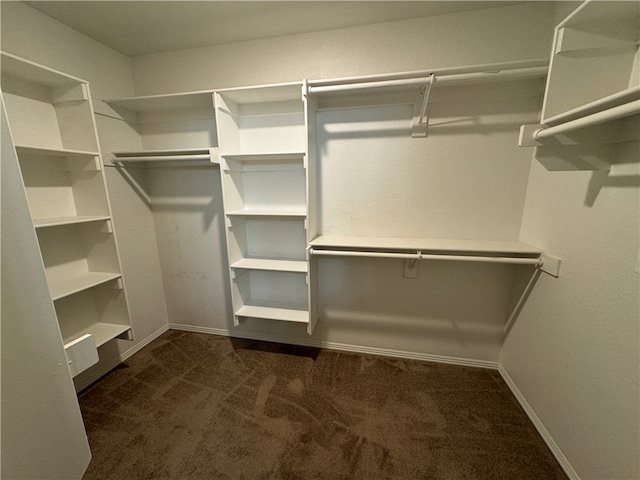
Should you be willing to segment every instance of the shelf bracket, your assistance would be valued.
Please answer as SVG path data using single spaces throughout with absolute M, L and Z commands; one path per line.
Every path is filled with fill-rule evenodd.
M 560 274 L 560 270 L 562 259 L 553 255 L 546 253 L 542 253 L 541 257 L 542 263 L 539 268 L 542 271 L 554 277 L 559 278 Z
M 428 109 L 428 103 L 432 88 L 436 80 L 435 74 L 431 73 L 427 79 L 421 107 L 419 109 L 417 103 L 414 104 L 414 108 L 412 122 L 412 137 L 415 138 L 427 137 L 429 120 Z

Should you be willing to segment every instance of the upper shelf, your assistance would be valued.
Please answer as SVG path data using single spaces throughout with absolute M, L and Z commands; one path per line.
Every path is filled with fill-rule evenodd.
M 586 1 L 556 27 L 548 80 L 541 122 L 546 125 L 555 125 L 588 114 L 618 106 L 638 98 L 638 88 L 640 84 L 640 55 L 638 51 L 640 40 L 640 2 L 616 2 Z
M 541 125 L 523 125 L 518 145 L 539 147 L 535 156 L 550 170 L 583 170 L 608 169 L 617 159 L 616 149 L 607 145 L 640 139 L 640 6 L 639 2 L 614 2 L 586 1 L 556 27 L 549 74 L 546 86 Z
M 8 74 L 14 77 L 30 83 L 33 83 L 48 87 L 61 87 L 81 83 L 87 83 L 84 80 L 38 64 L 5 52 L 0 52 L 0 63 L 3 74 Z
M 543 253 L 542 249 L 516 241 L 440 239 L 379 237 L 340 236 L 330 235 L 322 235 L 310 242 L 310 246 L 315 249 L 336 248 L 343 249 L 380 251 L 409 252 L 420 251 L 424 253 L 490 256 L 512 256 L 537 258 Z
M 118 99 L 107 99 L 103 101 L 117 111 L 122 109 L 139 114 L 158 112 L 165 112 L 179 110 L 186 110 L 199 108 L 203 106 L 208 106 L 213 112 L 213 90 L 201 91 L 133 97 Z

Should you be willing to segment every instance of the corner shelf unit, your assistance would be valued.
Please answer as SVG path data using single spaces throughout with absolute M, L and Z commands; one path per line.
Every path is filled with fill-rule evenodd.
M 113 231 L 111 212 L 103 172 L 88 82 L 5 53 L 1 54 L 2 92 L 12 138 L 19 164 L 33 225 L 36 230 L 45 274 L 72 372 L 74 376 L 98 361 L 97 348 L 115 338 L 133 339 L 116 242 Z
M 537 147 L 538 158 L 549 170 L 607 169 L 615 159 L 615 149 L 602 146 L 640 140 L 640 4 L 636 2 L 616 2 L 586 1 L 556 27 L 541 121 L 540 125 L 522 126 L 519 145 Z
M 310 234 L 309 227 L 313 228 L 315 199 L 310 200 L 309 185 L 315 182 L 315 148 L 309 149 L 309 118 L 315 119 L 315 111 L 307 103 L 303 95 L 304 83 L 283 84 L 216 91 L 215 100 L 222 175 L 222 181 L 234 320 L 237 326 L 243 318 L 284 321 L 306 324 L 308 333 L 312 333 L 317 315 L 315 311 L 315 274 L 310 267 L 306 249 Z

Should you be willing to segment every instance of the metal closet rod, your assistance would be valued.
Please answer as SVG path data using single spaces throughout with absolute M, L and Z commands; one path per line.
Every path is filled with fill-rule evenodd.
M 328 250 L 311 248 L 310 255 L 327 256 L 364 257 L 383 258 L 394 258 L 424 260 L 441 260 L 458 261 L 511 264 L 530 265 L 538 267 L 542 266 L 544 262 L 541 258 L 526 258 L 504 257 L 469 255 L 428 254 L 424 254 L 419 251 L 415 253 L 397 253 L 369 251 Z
M 537 140 L 542 139 L 584 128 L 640 113 L 640 100 L 635 101 L 624 104 L 599 112 L 594 113 L 581 118 L 565 122 L 556 126 L 539 129 L 533 133 L 533 138 Z
M 341 90 L 390 86 L 394 87 L 416 85 L 423 85 L 428 77 L 432 75 L 439 77 L 458 75 L 485 73 L 489 74 L 504 73 L 511 70 L 530 69 L 548 66 L 548 59 L 536 59 L 534 60 L 483 64 L 461 67 L 443 68 L 439 69 L 396 73 L 322 80 L 312 80 L 308 81 L 310 93 L 322 93 Z

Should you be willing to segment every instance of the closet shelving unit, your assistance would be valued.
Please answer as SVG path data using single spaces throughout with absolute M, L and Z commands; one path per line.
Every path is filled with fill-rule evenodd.
M 124 290 L 118 251 L 113 231 L 111 212 L 104 179 L 88 82 L 3 52 L 1 56 L 2 93 L 14 145 L 17 155 L 33 225 L 36 231 L 45 272 L 72 374 L 76 375 L 99 360 L 96 348 L 115 338 L 132 339 L 128 307 Z
M 556 27 L 555 31 L 549 75 L 547 81 L 541 124 L 522 126 L 519 145 L 538 147 L 536 155 L 549 170 L 608 169 L 611 162 L 615 160 L 615 144 L 640 139 L 640 4 L 636 2 L 617 2 L 613 4 L 606 2 L 586 1 Z
M 213 91 L 203 91 L 103 100 L 141 135 L 142 150 L 113 152 L 112 163 L 120 166 L 144 168 L 169 167 L 216 166 L 219 162 L 217 152 L 217 141 L 215 125 L 215 112 L 213 102 Z
M 498 82 L 509 82 L 507 95 L 520 92 L 528 93 L 531 87 L 541 88 L 548 71 L 548 59 L 534 59 L 521 61 L 477 65 L 339 79 L 309 81 L 309 92 L 320 110 L 352 109 L 362 107 L 407 104 L 413 104 L 412 137 L 426 137 L 429 125 L 429 107 L 431 102 L 462 101 L 471 89 Z M 310 240 L 309 251 L 312 257 L 332 256 L 345 257 L 398 258 L 411 262 L 418 260 L 435 260 L 504 263 L 535 266 L 554 276 L 558 276 L 561 260 L 536 247 L 516 241 L 439 239 L 396 237 L 371 237 L 321 234 Z
M 308 186 L 315 181 L 315 147 L 309 148 L 309 122 L 315 122 L 315 113 L 303 95 L 304 83 L 283 84 L 222 90 L 215 93 L 216 114 L 222 173 L 222 181 L 234 320 L 237 326 L 243 318 L 286 321 L 306 324 L 308 333 L 312 333 L 315 323 L 315 275 L 308 259 L 306 248 L 309 238 L 315 234 L 313 213 L 315 202 Z

